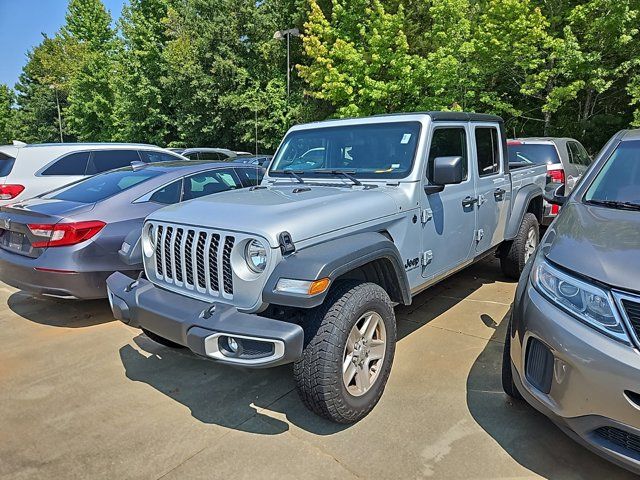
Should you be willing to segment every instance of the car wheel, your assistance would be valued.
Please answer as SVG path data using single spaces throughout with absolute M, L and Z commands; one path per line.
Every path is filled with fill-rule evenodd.
M 500 260 L 502 272 L 509 278 L 518 280 L 527 262 L 533 255 L 539 243 L 539 226 L 538 221 L 535 215 L 531 213 L 526 213 L 523 218 L 517 236 L 509 243 L 508 248 L 501 256 Z
M 305 329 L 305 345 L 302 358 L 294 364 L 294 373 L 297 389 L 305 405 L 314 412 L 336 423 L 353 423 L 365 417 L 377 404 L 384 390 L 390 372 L 395 351 L 396 333 L 396 323 L 392 304 L 386 292 L 376 284 L 349 281 L 335 285 L 328 295 L 323 305 L 311 313 Z
M 512 366 L 510 353 L 511 333 L 511 318 L 507 327 L 506 339 L 505 339 L 502 360 L 501 378 L 503 390 L 508 396 L 516 400 L 522 400 L 523 398 L 516 386 L 513 380 Z
M 157 343 L 167 347 L 179 349 L 185 348 L 184 346 L 167 339 L 156 334 L 150 331 L 143 328 L 142 330 L 146 336 Z

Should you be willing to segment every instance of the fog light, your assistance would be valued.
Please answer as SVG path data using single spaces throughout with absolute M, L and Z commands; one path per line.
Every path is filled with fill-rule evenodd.
M 239 347 L 237 342 L 235 338 L 231 337 L 228 337 L 227 343 L 230 351 L 233 353 L 237 353 Z

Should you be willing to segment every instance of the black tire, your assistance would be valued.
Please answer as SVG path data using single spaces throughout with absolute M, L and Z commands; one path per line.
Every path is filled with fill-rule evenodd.
M 142 328 L 142 330 L 147 337 L 156 342 L 164 346 L 172 348 L 179 349 L 185 348 L 184 346 L 167 339 L 156 334 L 146 329 Z
M 523 400 L 522 396 L 518 390 L 513 380 L 513 374 L 510 354 L 511 332 L 511 321 L 510 319 L 507 329 L 503 352 L 502 360 L 501 379 L 504 392 L 513 399 L 518 400 Z
M 396 335 L 396 322 L 392 303 L 384 289 L 375 284 L 352 281 L 337 283 L 329 293 L 322 306 L 310 312 L 305 328 L 305 345 L 302 358 L 294 364 L 294 374 L 297 390 L 305 406 L 318 415 L 338 423 L 354 423 L 365 417 L 377 404 L 384 390 L 391 369 L 395 351 Z M 382 319 L 386 333 L 386 341 L 384 358 L 372 385 L 363 395 L 355 396 L 348 391 L 343 381 L 342 368 L 346 342 L 352 328 L 361 317 L 370 310 L 379 314 Z
M 526 263 L 525 258 L 527 240 L 529 233 L 532 229 L 535 231 L 536 246 L 539 242 L 540 235 L 538 219 L 533 213 L 525 213 L 518 232 L 514 240 L 505 245 L 503 253 L 500 257 L 501 268 L 504 275 L 515 280 L 519 279 Z

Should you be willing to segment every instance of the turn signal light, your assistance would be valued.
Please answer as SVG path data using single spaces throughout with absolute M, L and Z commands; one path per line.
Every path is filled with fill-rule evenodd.
M 312 282 L 311 283 L 308 290 L 308 295 L 315 295 L 324 292 L 328 287 L 330 282 L 330 278 L 323 278 Z
M 40 241 L 36 241 L 31 244 L 35 248 L 39 248 L 63 246 L 68 246 L 77 244 L 87 240 L 95 236 L 98 232 L 102 230 L 106 224 L 101 221 L 83 221 L 83 222 L 48 224 L 28 224 L 28 227 L 33 235 L 40 237 L 48 237 Z
M 14 184 L 6 184 L 4 185 L 0 185 L 0 200 L 9 200 L 13 199 L 19 195 L 26 188 L 22 185 Z

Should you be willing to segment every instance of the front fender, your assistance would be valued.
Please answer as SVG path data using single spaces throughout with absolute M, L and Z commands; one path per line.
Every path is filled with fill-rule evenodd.
M 407 304 L 411 303 L 411 294 L 408 280 L 399 251 L 393 242 L 385 235 L 375 232 L 364 232 L 336 239 L 306 248 L 284 258 L 273 271 L 263 290 L 263 301 L 272 304 L 305 308 L 312 308 L 322 304 L 327 292 L 313 296 L 276 292 L 276 284 L 280 278 L 307 280 L 317 280 L 323 278 L 330 278 L 332 282 L 344 274 L 375 260 L 383 259 L 388 261 L 398 286 L 398 296 L 402 303 Z

